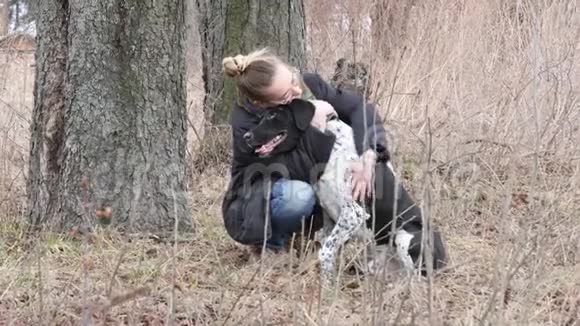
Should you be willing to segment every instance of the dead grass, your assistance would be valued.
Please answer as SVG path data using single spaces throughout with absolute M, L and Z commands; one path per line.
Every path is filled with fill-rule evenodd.
M 89 245 L 84 256 L 80 238 L 49 234 L 27 238 L 19 223 L 3 219 L 2 229 L 0 297 L 1 323 L 66 325 L 79 323 L 83 307 L 80 303 L 83 264 L 87 271 L 88 308 L 93 320 L 116 324 L 165 324 L 172 284 L 176 286 L 175 316 L 179 324 L 186 325 L 253 325 L 265 320 L 270 324 L 322 324 L 331 316 L 331 324 L 341 325 L 368 324 L 373 318 L 381 324 L 398 318 L 402 324 L 414 320 L 418 324 L 427 324 L 426 301 L 426 283 L 415 279 L 407 287 L 407 280 L 384 284 L 376 281 L 358 281 L 356 276 L 342 276 L 348 285 L 333 301 L 320 303 L 315 255 L 300 257 L 288 255 L 267 257 L 266 266 L 262 273 L 257 273 L 260 263 L 248 250 L 233 243 L 224 232 L 219 215 L 219 197 L 227 180 L 218 174 L 202 178 L 195 194 L 197 233 L 192 241 L 177 244 L 175 258 L 177 262 L 175 283 L 171 277 L 172 244 L 146 239 L 134 239 L 130 242 L 112 231 L 100 230 L 90 237 Z M 541 324 L 574 325 L 580 292 L 580 272 L 577 255 L 578 226 L 566 203 L 560 201 L 546 213 L 559 217 L 556 225 L 542 225 L 542 221 L 533 221 L 538 229 L 519 227 L 515 220 L 527 215 L 523 212 L 546 198 L 533 199 L 519 208 L 514 207 L 508 222 L 492 219 L 494 206 L 500 206 L 500 198 L 491 197 L 480 203 L 481 214 L 461 214 L 462 209 L 456 208 L 457 213 L 438 219 L 449 239 L 453 268 L 436 279 L 434 287 L 434 306 L 439 324 L 471 324 L 477 322 L 486 309 L 501 279 L 508 273 L 513 277 L 503 292 L 496 294 L 488 321 L 495 325 L 503 318 L 505 323 L 522 322 Z M 464 198 L 441 197 L 450 205 L 464 203 Z M 260 315 L 259 298 L 264 300 L 265 316 Z M 545 237 L 534 245 L 535 236 Z M 377 301 L 382 294 L 384 302 Z
M 453 2 L 423 1 L 410 10 L 407 36 L 389 60 L 374 57 L 370 37 L 361 17 L 368 15 L 371 3 L 338 1 L 335 11 L 329 1 L 306 2 L 317 21 L 309 20 L 311 54 L 322 75 L 330 76 L 337 58 L 357 53 L 356 59 L 372 63 L 374 95 L 385 118 L 398 171 L 416 199 L 423 204 L 430 194 L 429 210 L 448 241 L 452 267 L 430 283 L 416 278 L 384 282 L 343 274 L 345 287 L 335 299 L 320 301 L 315 255 L 268 257 L 261 273 L 256 258 L 229 239 L 222 225 L 220 207 L 228 173 L 218 156 L 204 159 L 204 174 L 195 176 L 192 195 L 196 233 L 192 241 L 172 245 L 149 239 L 128 240 L 109 230 L 99 230 L 86 245 L 78 238 L 52 234 L 28 236 L 22 224 L 23 182 L 17 171 L 21 170 L 28 151 L 7 144 L 24 141 L 14 136 L 16 112 L 2 116 L 0 196 L 0 324 L 26 325 L 33 324 L 79 324 L 84 310 L 97 323 L 166 325 L 173 288 L 175 295 L 173 309 L 178 325 L 290 325 L 374 325 L 378 324 L 461 325 L 580 325 L 580 150 L 577 144 L 580 139 L 580 12 L 574 0 L 504 2 L 470 0 Z M 211 142 L 223 151 L 229 146 L 224 137 Z M 356 19 L 341 24 L 345 12 Z M 87 305 L 81 305 L 82 292 L 87 293 Z M 27 87 L 25 97 L 29 102 L 32 89 Z

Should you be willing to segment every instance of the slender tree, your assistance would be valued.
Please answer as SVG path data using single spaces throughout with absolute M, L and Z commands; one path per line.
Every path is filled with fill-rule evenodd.
M 8 34 L 9 30 L 10 18 L 10 1 L 8 0 L 0 0 L 0 37 L 4 36 L 4 35 Z
M 373 10 L 371 15 L 372 21 L 372 32 L 373 42 L 377 51 L 377 56 L 386 59 L 390 59 L 395 51 L 399 51 L 407 36 L 407 31 L 411 10 L 415 4 L 415 0 L 402 0 L 398 1 L 380 0 L 376 0 L 373 6 Z

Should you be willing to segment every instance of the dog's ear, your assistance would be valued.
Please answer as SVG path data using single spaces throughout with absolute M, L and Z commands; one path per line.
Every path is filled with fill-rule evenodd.
M 291 102 L 288 109 L 291 111 L 294 117 L 297 128 L 302 131 L 306 130 L 310 124 L 314 115 L 315 111 L 314 104 L 308 101 L 304 100 L 296 99 Z

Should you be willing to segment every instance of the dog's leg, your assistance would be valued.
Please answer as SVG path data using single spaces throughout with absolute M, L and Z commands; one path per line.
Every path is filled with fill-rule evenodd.
M 366 251 L 356 257 L 357 262 L 361 269 L 364 274 L 373 274 L 375 271 L 375 260 L 377 254 L 374 241 L 374 236 L 371 230 L 370 230 L 363 225 L 363 226 L 356 230 L 353 236 L 354 239 L 363 244 L 364 248 Z
M 412 258 L 409 251 L 411 246 L 415 244 L 414 240 L 414 235 L 404 230 L 398 230 L 395 237 L 395 242 L 397 253 L 401 262 L 407 271 L 411 272 L 415 272 L 415 265 L 413 257 Z M 419 258 L 416 256 L 415 261 Z
M 341 213 L 335 226 L 329 238 L 325 241 L 319 254 L 319 258 L 321 262 L 321 268 L 323 283 L 327 285 L 332 284 L 334 280 L 336 269 L 337 254 L 339 249 L 354 235 L 356 231 L 362 227 L 368 215 L 361 206 L 352 201 L 346 201 L 341 208 Z
M 327 210 L 323 210 L 323 226 L 320 241 L 321 245 L 325 243 L 326 241 L 330 236 L 332 232 L 332 231 L 336 224 L 334 219 L 332 219 Z
M 333 277 L 335 266 L 335 260 L 336 258 L 335 249 L 339 231 L 338 221 L 340 217 L 343 201 L 343 196 L 340 192 L 337 186 L 336 166 L 337 162 L 336 152 L 333 151 L 325 170 L 315 187 L 316 193 L 324 212 L 324 224 L 322 238 L 322 246 L 319 252 L 319 260 L 321 272 L 321 279 L 323 284 L 328 285 Z
M 396 235 L 395 240 L 398 256 L 403 263 L 406 269 L 415 272 L 421 272 L 422 275 L 426 275 L 426 258 L 427 260 L 422 234 L 422 230 L 414 230 L 412 228 L 399 230 Z M 445 246 L 441 235 L 438 231 L 434 230 L 432 234 L 433 238 L 432 259 L 434 270 L 438 270 L 444 267 L 447 262 L 447 256 Z
M 324 173 L 318 183 L 318 192 L 322 206 L 336 222 L 331 235 L 323 245 L 319 254 L 321 265 L 321 276 L 326 284 L 330 283 L 334 278 L 338 250 L 350 239 L 354 237 L 356 232 L 362 229 L 365 221 L 371 216 L 352 198 L 352 175 L 351 166 L 354 161 L 358 159 L 351 127 L 339 121 L 331 121 L 326 125 L 328 130 L 337 136 L 334 147 Z

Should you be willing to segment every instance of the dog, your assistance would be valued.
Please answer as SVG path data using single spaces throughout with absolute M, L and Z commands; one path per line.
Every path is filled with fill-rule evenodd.
M 402 185 L 394 189 L 395 181 L 395 173 L 390 160 L 378 161 L 375 168 L 375 176 L 374 193 L 365 206 L 369 207 L 370 213 L 352 198 L 352 186 L 350 182 L 350 162 L 358 159 L 354 141 L 352 128 L 334 116 L 327 123 L 327 130 L 335 134 L 336 138 L 329 160 L 322 174 L 314 186 L 317 195 L 324 210 L 323 239 L 319 257 L 323 281 L 328 284 L 335 274 L 336 255 L 340 247 L 352 239 L 367 241 L 369 230 L 375 229 L 374 239 L 378 245 L 388 244 L 391 237 L 392 222 L 397 228 L 393 241 L 400 261 L 407 271 L 414 272 L 419 270 L 425 275 L 422 245 L 422 234 L 423 226 L 421 212 Z M 269 155 L 274 155 L 294 149 L 314 115 L 315 106 L 308 101 L 296 99 L 289 104 L 269 109 L 261 119 L 257 126 L 244 135 L 247 145 L 255 149 L 267 143 L 274 148 Z M 440 234 L 434 231 L 433 268 L 438 269 L 445 265 L 446 255 Z M 401 218 L 395 218 L 392 199 L 397 197 L 397 212 L 401 212 Z M 376 272 L 376 268 L 368 272 Z
M 335 278 L 337 254 L 339 250 L 347 241 L 354 239 L 367 243 L 372 238 L 365 226 L 365 222 L 370 216 L 362 206 L 356 202 L 352 196 L 351 171 L 351 163 L 358 159 L 351 128 L 335 116 L 327 122 L 326 129 L 334 134 L 336 138 L 330 157 L 321 176 L 313 187 L 323 209 L 322 247 L 319 253 L 319 259 L 321 270 L 321 279 L 324 285 L 332 285 Z M 268 143 L 274 146 L 274 150 L 270 155 L 291 149 L 299 138 L 303 127 L 309 125 L 314 113 L 314 106 L 309 102 L 303 101 L 293 105 L 291 109 L 277 109 L 269 110 L 256 127 L 244 136 L 249 146 L 256 148 Z

